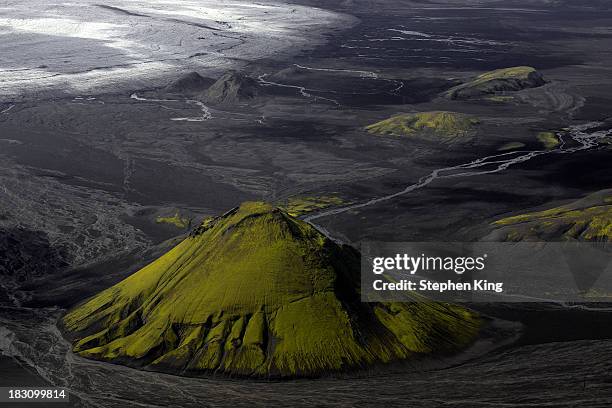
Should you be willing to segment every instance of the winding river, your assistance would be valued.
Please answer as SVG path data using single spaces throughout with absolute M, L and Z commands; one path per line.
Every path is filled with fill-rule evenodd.
M 419 179 L 416 183 L 408 185 L 402 190 L 359 203 L 318 212 L 305 216 L 303 220 L 312 224 L 321 229 L 319 225 L 314 224 L 313 221 L 322 218 L 345 213 L 350 211 L 372 206 L 398 197 L 427 186 L 438 179 L 468 177 L 501 172 L 514 165 L 526 162 L 536 157 L 557 154 L 569 154 L 598 147 L 605 138 L 612 135 L 612 129 L 598 130 L 602 122 L 590 122 L 569 127 L 567 131 L 558 133 L 561 143 L 557 148 L 549 150 L 540 150 L 530 151 L 520 150 L 492 155 L 477 159 L 470 162 L 454 166 L 437 169 Z

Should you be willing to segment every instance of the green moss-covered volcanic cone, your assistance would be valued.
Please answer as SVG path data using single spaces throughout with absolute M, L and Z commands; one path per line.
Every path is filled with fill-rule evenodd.
M 356 285 L 359 280 L 359 257 L 355 250 L 337 245 L 310 225 L 264 203 L 249 202 L 217 218 L 206 221 L 187 238 L 168 253 L 120 283 L 102 292 L 71 311 L 64 317 L 64 326 L 74 341 L 74 351 L 83 356 L 178 374 L 198 375 L 209 372 L 253 376 L 317 376 L 325 373 L 406 359 L 419 354 L 455 351 L 469 344 L 479 331 L 479 318 L 461 307 L 429 302 L 418 303 L 368 304 L 360 302 Z

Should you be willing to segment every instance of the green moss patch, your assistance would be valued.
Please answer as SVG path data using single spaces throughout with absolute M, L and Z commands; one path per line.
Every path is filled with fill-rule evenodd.
M 486 99 L 493 102 L 500 103 L 507 103 L 516 101 L 514 96 L 500 95 L 494 95 L 487 98 Z
M 554 132 L 547 131 L 545 132 L 541 132 L 537 134 L 537 138 L 538 140 L 547 150 L 551 150 L 559 146 L 561 142 L 560 141 L 558 137 Z
M 248 202 L 216 219 L 208 219 L 187 238 L 166 254 L 118 284 L 100 293 L 69 312 L 63 319 L 64 327 L 74 340 L 74 351 L 82 356 L 173 373 L 194 375 L 216 372 L 232 375 L 275 377 L 313 376 L 411 358 L 417 355 L 454 352 L 470 344 L 479 332 L 480 320 L 477 315 L 459 306 L 427 302 L 380 304 L 360 303 L 359 288 L 360 257 L 354 249 L 334 243 L 309 224 L 295 218 L 282 210 L 260 202 Z
M 365 127 L 369 133 L 380 135 L 405 136 L 416 136 L 427 139 L 432 139 L 448 143 L 468 139 L 474 135 L 474 127 L 480 123 L 478 119 L 461 113 L 441 111 L 435 111 L 431 112 L 423 112 L 411 114 L 401 114 Z
M 496 227 L 500 228 L 506 241 L 515 241 L 561 240 L 568 241 L 574 240 L 585 241 L 610 241 L 612 237 L 612 204 L 610 200 L 612 196 L 612 190 L 605 190 L 589 196 L 583 199 L 567 205 L 536 212 L 527 213 L 501 219 L 493 223 Z
M 527 66 L 518 66 L 512 67 L 499 69 L 484 73 L 480 75 L 476 78 L 474 82 L 483 82 L 498 79 L 521 79 L 526 80 L 530 78 L 530 76 L 537 72 L 535 68 Z
M 515 67 L 505 68 L 484 73 L 478 76 L 471 81 L 455 87 L 446 92 L 446 96 L 451 99 L 466 99 L 496 96 L 508 96 L 504 94 L 510 92 L 514 92 L 529 88 L 533 88 L 544 85 L 545 81 L 543 77 L 535 68 L 527 66 L 519 66 Z
M 326 195 L 328 196 L 301 196 L 291 197 L 286 200 L 286 202 L 280 205 L 289 215 L 296 217 L 315 211 L 344 204 L 344 200 L 339 197 Z
M 525 144 L 521 142 L 510 142 L 503 145 L 499 148 L 496 150 L 501 151 L 508 151 L 520 149 L 525 147 Z
M 190 218 L 182 217 L 178 211 L 172 216 L 158 216 L 156 219 L 156 223 L 161 224 L 169 224 L 174 226 L 180 229 L 187 229 L 190 225 Z

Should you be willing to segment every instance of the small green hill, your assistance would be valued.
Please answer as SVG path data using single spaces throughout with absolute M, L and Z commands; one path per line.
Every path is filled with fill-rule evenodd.
M 186 239 L 165 255 L 123 281 L 95 296 L 69 312 L 63 320 L 64 328 L 74 342 L 74 351 L 82 356 L 176 374 L 196 375 L 215 372 L 231 375 L 275 377 L 313 376 L 430 354 L 454 352 L 471 343 L 479 331 L 480 320 L 477 315 L 461 307 L 431 302 L 394 303 L 361 303 L 359 295 L 360 256 L 354 249 L 334 243 L 310 225 L 289 215 L 282 210 L 261 202 L 248 202 L 218 218 L 207 220 Z
M 537 140 L 543 145 L 546 150 L 551 150 L 559 146 L 561 143 L 558 137 L 555 132 L 547 131 L 545 132 L 539 132 L 537 135 Z
M 470 139 L 474 134 L 474 127 L 480 123 L 478 119 L 469 116 L 461 113 L 442 111 L 434 111 L 430 112 L 423 112 L 411 114 L 401 114 L 365 127 L 369 133 L 380 135 L 407 136 L 417 136 L 420 138 L 449 143 Z
M 501 219 L 492 224 L 499 229 L 494 234 L 497 238 L 508 241 L 594 241 L 599 242 L 612 240 L 612 190 L 603 190 L 567 205 L 541 211 L 524 214 Z
M 535 68 L 526 66 L 515 67 L 500 69 L 481 74 L 471 81 L 457 86 L 446 92 L 446 96 L 451 99 L 467 99 L 518 91 L 525 89 L 539 87 L 546 83 L 542 75 Z

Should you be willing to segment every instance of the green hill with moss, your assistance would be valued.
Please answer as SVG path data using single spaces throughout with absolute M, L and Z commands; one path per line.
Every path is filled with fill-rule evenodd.
M 469 99 L 518 91 L 525 89 L 539 87 L 546 83 L 542 75 L 535 68 L 526 66 L 513 67 L 495 70 L 480 75 L 471 81 L 457 86 L 446 92 L 446 96 L 451 99 Z
M 545 210 L 518 215 L 501 219 L 492 224 L 498 229 L 493 234 L 495 238 L 507 241 L 585 241 L 606 242 L 612 240 L 612 189 L 597 192 L 582 199 L 569 204 Z
M 245 376 L 278 377 L 312 376 L 412 358 L 421 355 L 455 352 L 471 343 L 479 331 L 480 321 L 477 315 L 461 307 L 431 302 L 391 303 L 361 303 L 358 290 L 360 265 L 359 254 L 352 248 L 336 244 L 310 225 L 289 215 L 284 211 L 261 202 L 249 202 L 217 218 L 207 220 L 175 248 L 138 272 L 73 309 L 63 318 L 63 329 L 73 341 L 73 350 L 81 356 L 176 374 L 195 375 L 210 373 Z
M 430 112 L 422 112 L 410 114 L 401 114 L 365 127 L 369 133 L 379 135 L 406 136 L 415 136 L 421 138 L 439 142 L 450 143 L 468 140 L 474 136 L 475 132 L 474 127 L 480 123 L 478 119 L 465 114 L 453 112 L 441 111 L 434 111 Z

